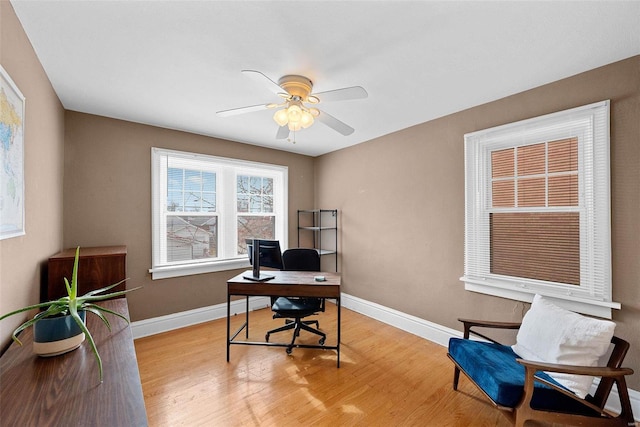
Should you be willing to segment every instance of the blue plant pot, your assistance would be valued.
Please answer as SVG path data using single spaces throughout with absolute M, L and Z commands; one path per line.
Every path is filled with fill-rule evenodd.
M 70 315 L 64 316 L 45 318 L 40 320 L 33 325 L 34 333 L 33 352 L 38 355 L 44 357 L 54 356 L 66 353 L 79 347 L 85 339 L 85 334 Z M 80 310 L 78 313 L 83 321 L 85 322 L 86 312 Z

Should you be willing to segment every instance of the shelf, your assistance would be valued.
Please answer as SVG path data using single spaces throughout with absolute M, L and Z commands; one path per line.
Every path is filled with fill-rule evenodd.
M 329 230 L 337 230 L 337 227 L 332 227 L 306 226 L 301 226 L 303 227 L 299 227 L 299 229 L 310 230 L 314 231 Z
M 313 209 L 309 210 L 298 210 L 298 248 L 302 245 L 309 247 L 313 247 L 323 259 L 323 264 L 333 261 L 335 266 L 335 271 L 338 271 L 337 243 L 338 239 L 337 235 L 338 225 L 338 211 L 334 209 Z M 325 269 L 323 267 L 323 271 L 330 271 Z M 325 259 L 329 256 L 329 260 Z
M 298 210 L 299 213 L 312 213 L 329 212 L 333 212 L 337 213 L 337 210 L 333 209 L 316 209 L 314 210 Z

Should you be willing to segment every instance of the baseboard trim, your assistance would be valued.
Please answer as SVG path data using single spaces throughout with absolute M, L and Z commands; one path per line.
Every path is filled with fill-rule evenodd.
M 139 321 L 131 322 L 131 326 L 133 338 L 136 339 L 194 325 L 226 317 L 226 303 L 205 307 Z M 269 297 L 250 297 L 249 306 L 250 311 L 263 308 L 268 307 L 270 303 Z M 233 315 L 246 312 L 246 300 L 243 298 L 231 301 L 231 312 Z
M 346 294 L 342 294 L 341 302 L 342 306 L 349 309 L 418 336 L 446 347 L 450 337 L 463 337 L 462 332 L 395 310 L 388 307 L 353 296 Z
M 462 337 L 462 332 L 399 311 L 376 303 L 343 293 L 341 297 L 341 305 L 346 308 L 446 347 L 450 337 Z M 132 322 L 131 327 L 134 339 L 140 338 L 209 321 L 226 317 L 226 303 L 215 305 L 140 321 Z M 640 421 L 640 391 L 629 389 L 630 400 L 636 421 Z M 250 297 L 249 304 L 249 311 L 268 307 L 270 302 L 268 297 Z M 614 386 L 607 404 L 607 409 L 616 412 L 620 412 L 618 392 Z M 244 299 L 231 301 L 231 313 L 235 315 L 246 311 L 246 303 Z M 596 384 L 592 387 L 595 391 Z

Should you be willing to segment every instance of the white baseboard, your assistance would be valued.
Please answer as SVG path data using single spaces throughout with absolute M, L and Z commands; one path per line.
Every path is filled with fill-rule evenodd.
M 463 337 L 462 332 L 401 312 L 379 304 L 346 294 L 341 294 L 341 305 L 346 308 L 446 347 L 450 337 Z M 226 317 L 226 303 L 215 305 L 131 323 L 132 333 L 135 339 Z M 640 392 L 629 389 L 630 400 L 636 421 L 640 421 Z M 255 310 L 269 306 L 269 297 L 250 297 L 249 310 Z M 607 403 L 607 409 L 616 412 L 620 412 L 618 390 L 614 387 Z M 245 313 L 246 309 L 246 303 L 245 299 L 231 301 L 231 314 Z
M 418 336 L 446 347 L 450 337 L 463 337 L 462 332 L 398 311 L 351 295 L 342 294 L 341 302 L 342 306 L 351 310 Z
M 134 322 L 131 322 L 131 326 L 133 338 L 135 339 L 173 330 L 226 317 L 226 303 L 215 305 L 172 314 Z M 250 311 L 267 307 L 270 305 L 269 297 L 250 297 L 249 306 Z M 246 300 L 243 298 L 231 302 L 231 314 L 246 313 Z

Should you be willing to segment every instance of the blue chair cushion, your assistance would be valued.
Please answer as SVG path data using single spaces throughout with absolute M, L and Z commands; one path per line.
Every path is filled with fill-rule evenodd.
M 497 404 L 506 407 L 516 407 L 524 392 L 525 368 L 516 361 L 519 356 L 508 346 L 499 344 L 456 338 L 451 338 L 449 342 L 449 354 L 475 383 Z M 536 409 L 559 410 L 590 415 L 594 415 L 593 411 L 573 399 L 542 383 L 535 382 L 531 406 Z M 536 375 L 565 389 L 547 374 L 540 371 Z

